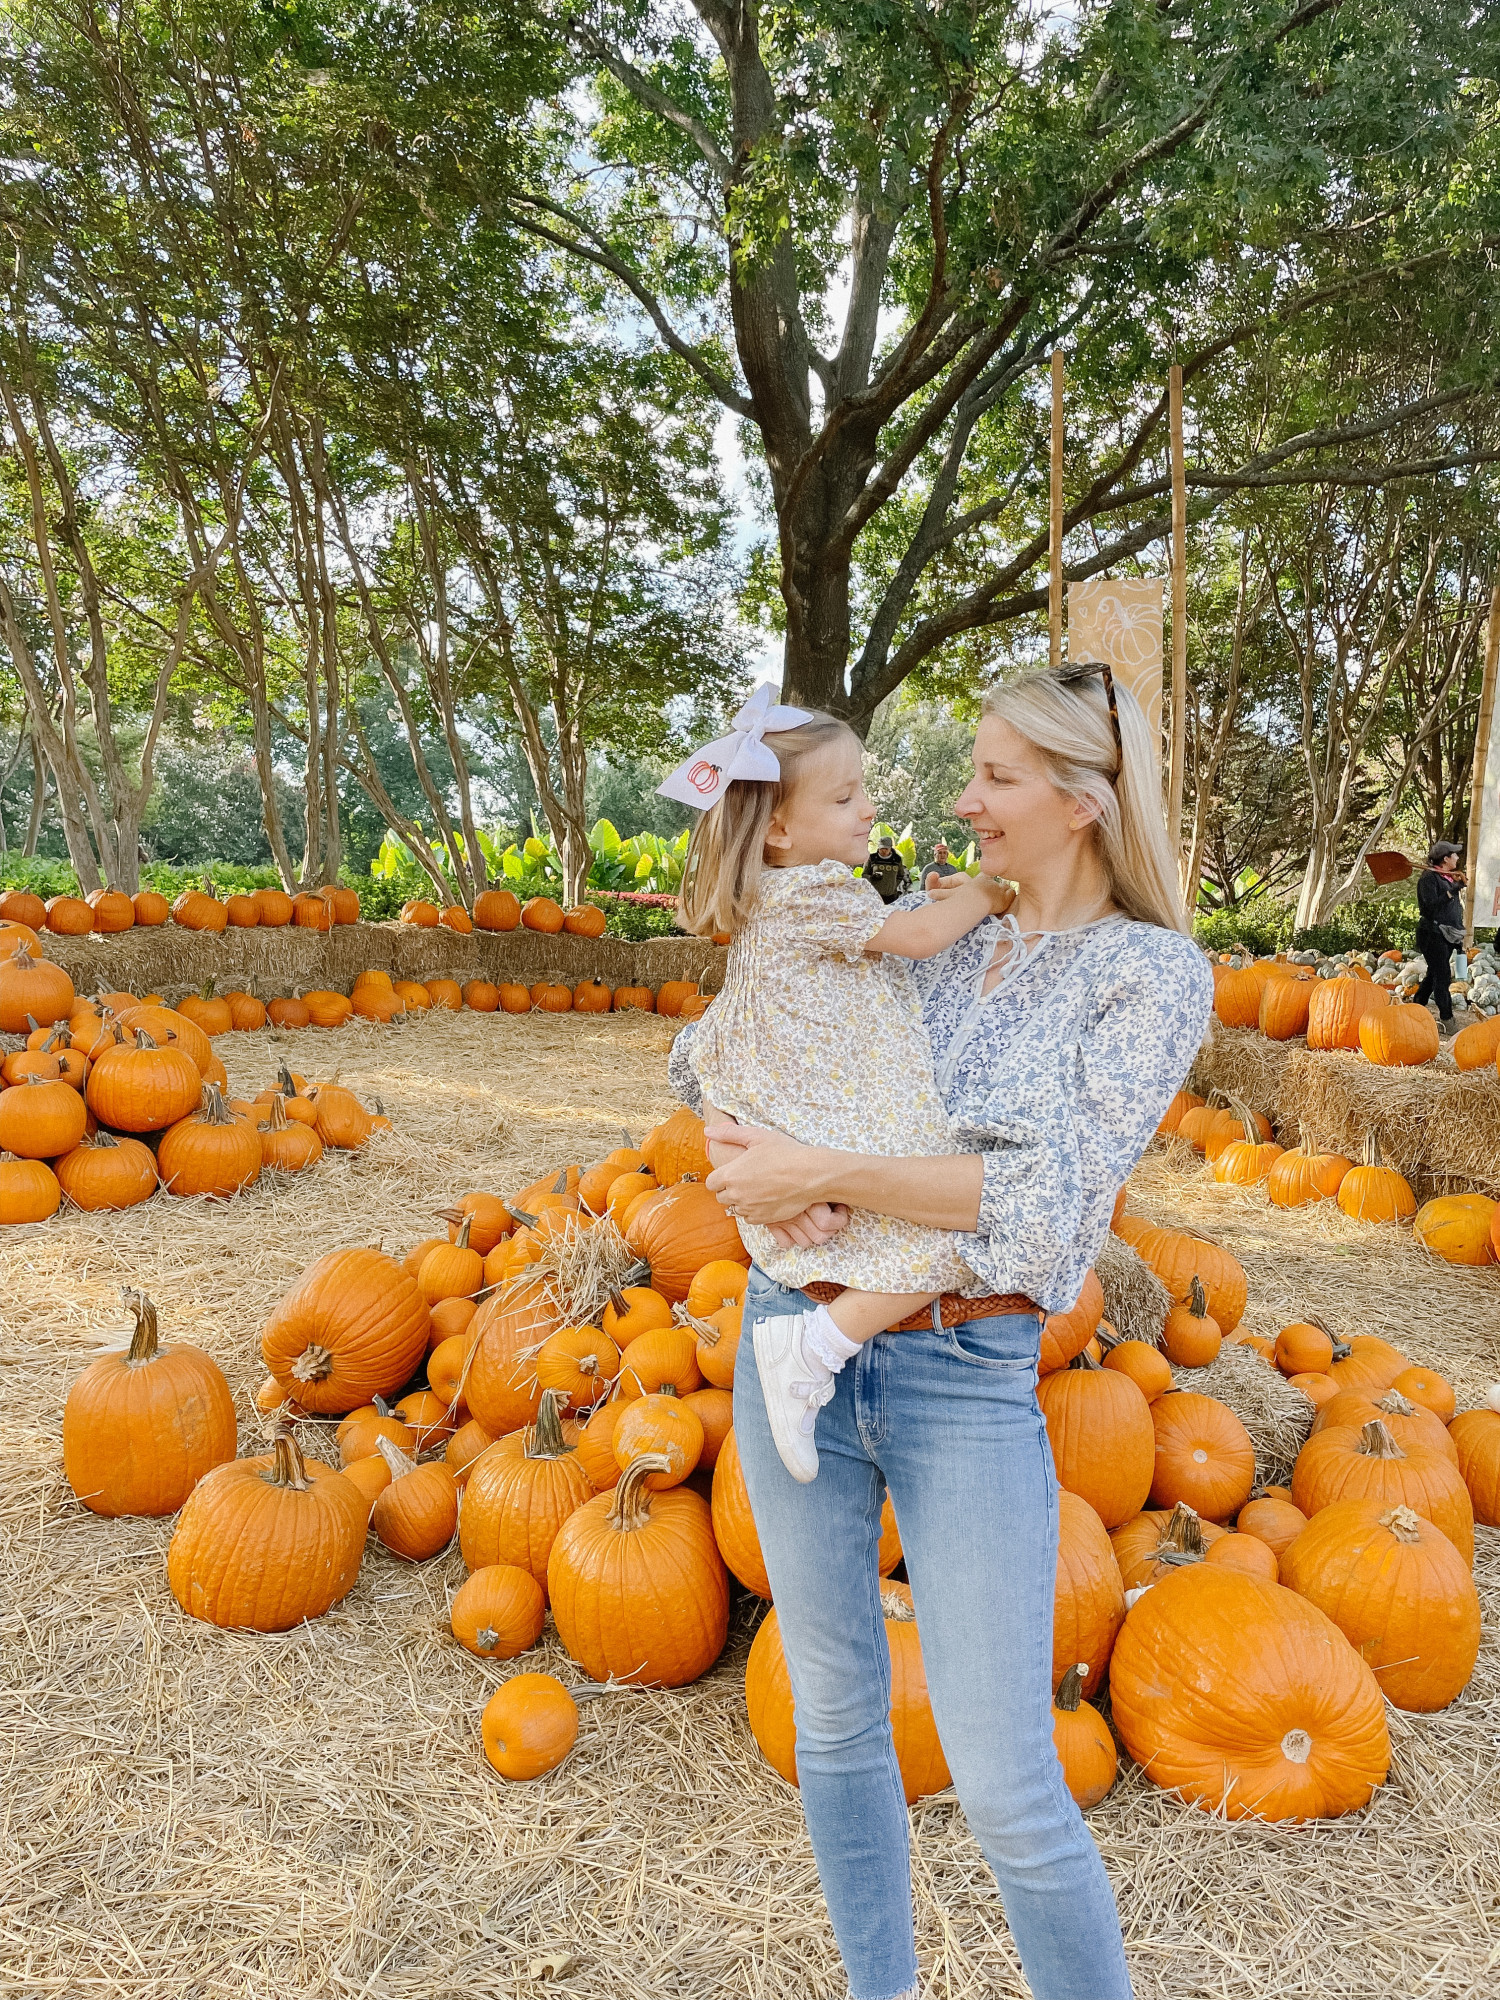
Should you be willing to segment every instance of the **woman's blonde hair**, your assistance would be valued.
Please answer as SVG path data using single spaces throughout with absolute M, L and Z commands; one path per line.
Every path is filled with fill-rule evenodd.
M 989 689 L 983 711 L 1004 721 L 1037 750 L 1052 784 L 1060 791 L 1096 809 L 1093 836 L 1113 903 L 1128 917 L 1187 934 L 1191 933 L 1163 816 L 1158 750 L 1139 702 L 1117 678 L 1113 684 L 1121 740 L 1117 748 L 1102 674 L 1091 674 L 1067 683 L 1051 671 L 1040 669 Z
M 825 713 L 813 712 L 809 722 L 764 738 L 778 759 L 781 774 L 777 780 L 732 780 L 719 800 L 698 819 L 689 843 L 679 901 L 682 927 L 699 935 L 739 932 L 754 908 L 765 858 L 765 840 L 774 811 L 790 796 L 807 764 L 842 737 L 859 743 L 849 725 Z

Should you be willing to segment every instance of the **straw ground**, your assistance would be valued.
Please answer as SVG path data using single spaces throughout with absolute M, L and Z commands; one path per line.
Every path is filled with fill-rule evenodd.
M 416 1569 L 371 1548 L 355 1593 L 328 1618 L 280 1638 L 220 1633 L 183 1617 L 164 1583 L 170 1523 L 104 1522 L 79 1510 L 60 1477 L 59 1418 L 67 1382 L 122 1323 L 118 1285 L 142 1283 L 160 1303 L 164 1337 L 198 1341 L 226 1367 L 252 1449 L 258 1328 L 271 1304 L 307 1262 L 335 1244 L 381 1240 L 398 1252 L 434 1229 L 432 1210 L 472 1186 L 505 1191 L 556 1160 L 594 1157 L 665 1110 L 665 1025 L 648 1018 L 445 1017 L 393 1034 L 357 1025 L 327 1036 L 225 1037 L 219 1044 L 237 1089 L 269 1081 L 277 1057 L 384 1098 L 396 1130 L 296 1183 L 220 1207 L 162 1197 L 122 1218 L 70 1218 L 0 1239 L 4 1563 L 0 1624 L 6 1866 L 0 1869 L 0 1994 L 169 2000 L 450 2000 L 566 1993 L 592 2000 L 834 2000 L 843 1990 L 795 1795 L 763 1766 L 745 1722 L 741 1673 L 757 1607 L 741 1604 L 720 1667 L 686 1691 L 614 1693 L 585 1705 L 579 1748 L 557 1774 L 533 1786 L 504 1787 L 480 1755 L 478 1713 L 508 1669 L 475 1661 L 448 1637 L 447 1605 L 463 1574 L 456 1551 Z M 1181 1806 L 1129 1772 L 1091 1819 L 1121 1901 L 1138 1992 L 1149 2000 L 1476 1997 L 1500 1986 L 1499 1533 L 1480 1531 L 1487 1642 L 1475 1684 L 1446 1716 L 1391 1719 L 1397 1754 L 1388 1787 L 1364 1816 L 1300 1831 L 1223 1823 Z M 1309 1308 L 1344 1327 L 1377 1326 L 1453 1375 L 1469 1401 L 1497 1369 L 1497 1273 L 1449 1271 L 1409 1244 L 1324 1214 L 1283 1217 L 1154 1157 L 1136 1175 L 1132 1206 L 1212 1233 L 1245 1260 L 1253 1326 L 1267 1330 Z M 986 2000 L 1025 1992 L 989 1879 L 957 1806 L 943 1799 L 914 1810 L 914 1880 L 927 1992 L 935 2000 Z M 525 1664 L 580 1678 L 550 1638 Z

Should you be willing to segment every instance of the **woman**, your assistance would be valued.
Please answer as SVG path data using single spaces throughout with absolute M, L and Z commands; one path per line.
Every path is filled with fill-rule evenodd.
M 859 1157 L 720 1122 L 710 1129 L 716 1191 L 731 1212 L 783 1228 L 790 1242 L 825 1240 L 850 1205 L 957 1232 L 960 1257 L 994 1288 L 990 1300 L 939 1300 L 918 1329 L 877 1336 L 842 1373 L 818 1421 L 819 1479 L 800 1486 L 783 1467 L 770 1436 L 749 1339 L 741 1341 L 735 1430 L 793 1681 L 802 1801 L 853 2000 L 916 2000 L 907 1815 L 890 1737 L 888 1670 L 876 1566 L 881 1506 L 888 1486 L 901 1530 L 933 1709 L 959 1799 L 992 1868 L 1035 2000 L 1127 2000 L 1131 1990 L 1113 1898 L 1096 1848 L 1064 1785 L 1051 1742 L 1051 1650 L 1058 1521 L 1056 1475 L 1035 1395 L 1041 1319 L 1073 1304 L 1108 1228 L 1113 1201 L 1186 1075 L 1207 1025 L 1212 989 L 1207 964 L 1188 937 L 1162 821 L 1156 754 L 1140 707 L 1099 668 L 1026 675 L 989 696 L 975 742 L 973 779 L 954 810 L 972 825 L 987 873 L 1017 883 L 1017 904 L 916 970 L 942 1095 L 963 1153 L 932 1159 Z M 746 1321 L 808 1310 L 808 1300 L 751 1271 Z M 684 1038 L 678 1037 L 673 1080 L 692 1099 Z

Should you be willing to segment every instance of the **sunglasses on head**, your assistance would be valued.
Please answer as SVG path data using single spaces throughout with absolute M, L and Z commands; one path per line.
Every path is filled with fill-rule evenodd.
M 1097 673 L 1102 677 L 1114 739 L 1116 744 L 1119 770 L 1123 770 L 1123 746 L 1112 669 L 1108 663 L 1099 661 L 1068 662 L 1050 670 L 1061 685 L 1069 687 L 1076 686 Z

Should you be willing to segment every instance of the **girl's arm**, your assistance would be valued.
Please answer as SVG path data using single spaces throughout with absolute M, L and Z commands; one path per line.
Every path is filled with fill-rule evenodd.
M 770 1225 L 789 1221 L 817 1204 L 856 1206 L 938 1229 L 972 1231 L 976 1227 L 984 1178 L 984 1156 L 977 1154 L 906 1158 L 861 1155 L 807 1146 L 777 1133 L 739 1125 L 717 1125 L 708 1130 L 712 1158 L 725 1160 L 706 1183 L 749 1221 Z
M 983 878 L 967 878 L 919 908 L 894 912 L 863 946 L 867 953 L 888 953 L 914 960 L 928 959 L 949 948 L 990 915 L 1004 914 L 1014 901 L 1015 891 L 1008 885 Z

